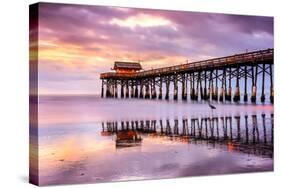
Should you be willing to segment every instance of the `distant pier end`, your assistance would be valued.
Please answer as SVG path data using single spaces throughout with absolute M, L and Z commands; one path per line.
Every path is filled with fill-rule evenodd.
M 100 73 L 100 79 L 102 80 L 101 97 L 118 98 L 118 94 L 122 98 L 129 98 L 164 99 L 169 100 L 170 96 L 170 85 L 173 85 L 173 99 L 178 100 L 179 95 L 178 88 L 179 82 L 181 85 L 181 96 L 182 100 L 208 100 L 224 102 L 238 102 L 243 99 L 246 102 L 250 99 L 254 104 L 257 100 L 257 93 L 260 93 L 260 101 L 264 103 L 266 98 L 265 93 L 265 84 L 269 84 L 269 99 L 273 104 L 274 98 L 273 76 L 274 60 L 274 48 L 238 54 L 195 62 L 149 70 L 142 70 L 142 65 L 138 62 L 131 62 L 115 61 L 113 69 L 115 72 Z M 162 92 L 163 84 L 165 87 L 165 97 Z M 251 91 L 247 90 L 249 82 L 251 85 Z M 242 88 L 243 92 L 243 98 L 240 98 Z M 232 83 L 235 83 L 234 93 Z M 266 75 L 270 78 L 265 80 Z M 158 94 L 157 96 L 156 86 L 158 89 Z M 244 86 L 241 88 L 240 83 Z M 258 85 L 258 81 L 262 82 Z M 190 97 L 187 96 L 188 92 Z

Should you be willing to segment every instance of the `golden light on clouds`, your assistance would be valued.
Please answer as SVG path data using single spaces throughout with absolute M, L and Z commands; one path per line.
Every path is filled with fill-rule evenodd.
M 134 16 L 131 16 L 125 19 L 121 19 L 115 18 L 111 19 L 110 24 L 115 24 L 122 27 L 128 27 L 132 29 L 133 29 L 136 27 L 149 27 L 166 26 L 170 26 L 174 28 L 176 27 L 168 20 L 164 18 L 150 15 L 146 14 L 138 14 Z

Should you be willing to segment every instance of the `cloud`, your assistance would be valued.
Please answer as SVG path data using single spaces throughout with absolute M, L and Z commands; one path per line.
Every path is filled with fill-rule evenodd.
M 54 76 L 53 80 L 80 80 L 82 84 L 84 77 L 94 80 L 97 85 L 99 82 L 98 72 L 110 71 L 112 65 L 115 60 L 143 60 L 142 64 L 144 68 L 158 67 L 181 63 L 187 59 L 190 61 L 200 60 L 203 58 L 229 55 L 245 51 L 247 48 L 249 51 L 273 47 L 273 17 L 246 16 L 206 13 L 202 13 L 179 11 L 172 11 L 141 9 L 95 6 L 40 3 L 39 26 L 39 47 L 40 51 L 39 56 L 41 62 L 46 62 L 40 69 L 44 74 L 41 78 L 42 82 L 50 80 L 54 70 L 59 67 L 59 76 Z M 99 93 L 99 90 L 89 91 L 87 92 Z M 66 84 L 60 88 L 70 87 Z M 87 88 L 82 88 L 81 91 L 87 90 Z

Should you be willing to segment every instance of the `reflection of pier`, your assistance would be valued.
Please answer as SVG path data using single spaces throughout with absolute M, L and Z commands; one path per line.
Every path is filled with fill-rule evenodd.
M 265 114 L 260 115 L 262 116 L 253 115 L 249 116 L 240 116 L 212 117 L 192 118 L 188 119 L 186 118 L 170 120 L 148 120 L 132 121 L 110 122 L 102 123 L 102 130 L 101 134 L 105 136 L 116 135 L 126 132 L 130 132 L 134 135 L 138 135 L 139 140 L 141 137 L 162 138 L 167 139 L 172 141 L 199 144 L 207 144 L 213 147 L 220 146 L 226 146 L 229 151 L 237 151 L 257 155 L 263 155 L 273 157 L 273 114 L 267 118 Z
M 187 100 L 189 92 L 190 100 L 198 100 L 229 101 L 240 102 L 240 91 L 243 91 L 243 99 L 246 103 L 250 95 L 251 102 L 256 102 L 258 90 L 261 92 L 260 98 L 261 102 L 265 102 L 265 81 L 270 86 L 268 93 L 270 93 L 269 100 L 273 103 L 274 94 L 273 87 L 273 48 L 265 50 L 250 52 L 206 60 L 174 66 L 155 69 L 150 70 L 140 71 L 141 67 L 139 63 L 127 62 L 115 62 L 116 65 L 121 64 L 122 69 L 114 68 L 116 72 L 101 73 L 100 77 L 102 81 L 102 88 L 101 97 L 107 97 L 118 98 L 119 95 L 122 98 L 133 98 L 160 99 L 164 98 L 169 100 L 170 88 L 173 84 L 173 99 L 177 100 L 179 95 L 178 93 L 181 87 L 181 96 L 182 100 Z M 232 84 L 233 80 L 235 82 L 234 91 Z M 248 91 L 248 86 L 251 86 L 251 91 Z M 268 75 L 269 79 L 264 78 Z M 158 88 L 158 96 L 157 93 L 157 86 Z

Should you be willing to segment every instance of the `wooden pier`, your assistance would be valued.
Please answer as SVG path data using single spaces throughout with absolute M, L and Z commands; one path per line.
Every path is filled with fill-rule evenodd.
M 270 84 L 269 91 L 269 99 L 273 104 L 274 100 L 273 78 L 274 54 L 274 49 L 261 50 L 206 60 L 150 70 L 142 70 L 138 63 L 130 62 L 117 62 L 121 64 L 120 69 L 116 68 L 116 72 L 109 72 L 100 74 L 100 79 L 102 80 L 101 97 L 116 98 L 132 98 L 161 99 L 170 100 L 170 88 L 173 84 L 173 99 L 177 101 L 181 95 L 181 100 L 210 100 L 223 102 L 228 101 L 238 102 L 243 99 L 246 103 L 250 99 L 251 102 L 255 103 L 258 96 L 261 102 L 265 102 L 266 98 L 265 84 Z M 248 85 L 249 79 L 251 84 L 251 91 L 248 91 Z M 181 93 L 179 96 L 179 83 L 181 86 Z M 162 90 L 165 85 L 165 96 Z M 233 80 L 235 84 L 234 89 L 232 85 Z M 270 79 L 265 79 L 267 74 Z M 243 88 L 240 86 L 243 81 Z M 257 84 L 260 79 L 261 83 Z M 260 96 L 256 95 L 260 92 Z

